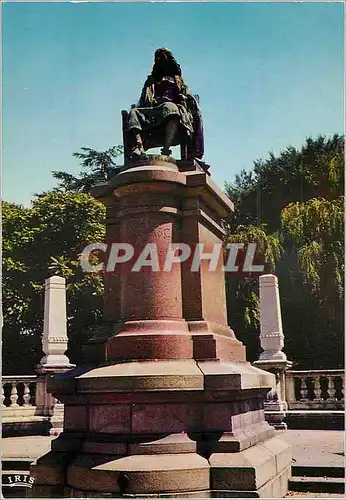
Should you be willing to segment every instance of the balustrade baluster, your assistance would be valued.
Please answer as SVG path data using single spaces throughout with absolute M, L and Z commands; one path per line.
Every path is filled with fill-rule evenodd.
M 36 385 L 37 381 L 35 376 L 3 376 L 2 383 L 2 401 L 3 411 L 6 416 L 6 411 L 12 409 L 9 413 L 12 418 L 16 418 L 17 412 L 21 416 L 20 410 L 24 405 L 26 408 L 36 406 L 35 397 Z
M 286 375 L 285 382 L 286 400 L 288 404 L 288 407 L 290 407 L 290 404 L 294 403 L 296 401 L 295 388 L 295 380 L 293 376 L 288 372 Z
M 17 382 L 11 382 L 11 393 L 10 398 L 11 402 L 10 407 L 15 407 L 19 406 L 17 402 L 18 400 L 17 386 Z
M 305 376 L 301 376 L 299 377 L 301 382 L 300 391 L 301 398 L 300 399 L 301 402 L 306 402 L 309 400 L 307 399 L 308 391 L 306 382 L 306 378 Z
M 303 370 L 299 371 L 291 370 L 287 371 L 286 376 L 286 390 L 288 406 L 289 410 L 298 410 L 302 409 L 307 410 L 311 409 L 336 410 L 340 410 L 344 409 L 344 396 L 345 392 L 344 387 L 345 379 L 343 370 L 339 369 L 332 369 L 328 370 Z
M 30 399 L 31 399 L 29 383 L 25 382 L 24 383 L 24 392 L 23 394 L 24 406 L 29 406 L 30 404 Z
M 320 381 L 320 376 L 314 376 L 313 381 L 314 379 L 314 397 L 313 401 L 320 402 L 318 401 L 322 401 L 321 393 L 322 395 L 322 393 Z
M 328 390 L 327 388 L 328 396 L 328 401 L 334 401 L 336 400 L 335 395 L 336 391 L 335 389 L 334 380 L 332 376 L 328 376 Z

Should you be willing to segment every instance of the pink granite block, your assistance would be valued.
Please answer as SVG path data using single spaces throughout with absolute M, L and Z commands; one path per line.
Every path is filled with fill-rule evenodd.
M 158 433 L 175 433 L 186 432 L 189 430 L 197 430 L 200 428 L 201 416 L 199 409 L 199 405 L 190 405 L 185 403 L 177 404 L 156 405 L 144 404 L 137 405 L 133 408 L 132 429 L 132 433 L 141 433 L 145 434 Z
M 73 406 L 65 405 L 64 410 L 64 430 L 88 431 L 88 408 L 85 406 Z
M 96 405 L 90 407 L 89 414 L 89 425 L 90 431 L 108 433 L 126 433 L 130 432 L 130 423 L 131 409 L 130 405 Z
M 218 404 L 211 404 L 205 405 L 204 410 L 203 423 L 205 431 L 232 431 L 231 407 L 231 403 Z
M 175 334 L 145 335 L 145 337 L 139 333 L 138 335 L 129 335 L 115 336 L 108 341 L 107 348 L 107 360 L 120 359 L 188 359 L 193 357 L 193 347 L 190 335 Z M 169 329 L 169 323 L 165 326 Z

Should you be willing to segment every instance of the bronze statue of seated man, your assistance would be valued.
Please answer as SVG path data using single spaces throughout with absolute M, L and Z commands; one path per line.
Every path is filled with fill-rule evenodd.
M 138 107 L 134 107 L 129 111 L 126 132 L 128 139 L 128 143 L 131 147 L 131 158 L 144 154 L 146 150 L 154 147 L 163 146 L 161 154 L 166 155 L 171 155 L 170 147 L 186 142 L 190 158 L 202 158 L 204 151 L 202 118 L 197 100 L 190 93 L 182 78 L 182 74 L 180 66 L 168 49 L 162 48 L 155 51 L 155 60 L 152 72 L 148 77 L 143 87 Z

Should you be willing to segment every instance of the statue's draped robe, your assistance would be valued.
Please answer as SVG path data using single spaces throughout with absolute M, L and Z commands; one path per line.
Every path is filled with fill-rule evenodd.
M 164 77 L 157 83 L 152 76 L 149 76 L 143 88 L 141 96 L 137 107 L 131 109 L 129 114 L 128 127 L 129 132 L 134 129 L 143 132 L 142 137 L 144 148 L 156 147 L 163 144 L 164 136 L 163 122 L 170 116 L 175 116 L 179 117 L 180 123 L 189 138 L 193 156 L 197 158 L 202 158 L 204 153 L 203 126 L 202 116 L 199 107 L 198 103 L 182 80 L 171 77 Z M 180 144 L 177 140 L 174 145 Z M 180 97 L 184 95 L 186 99 Z

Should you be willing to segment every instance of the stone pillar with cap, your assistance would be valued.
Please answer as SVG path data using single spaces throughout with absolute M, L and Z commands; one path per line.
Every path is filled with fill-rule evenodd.
M 55 427 L 62 428 L 63 414 L 63 405 L 57 402 L 56 400 L 48 390 L 48 380 L 52 375 L 65 372 L 75 367 L 69 360 L 65 353 L 68 347 L 66 303 L 66 288 L 65 279 L 59 276 L 53 276 L 45 280 L 44 320 L 44 324 L 42 340 L 42 349 L 45 354 L 36 368 L 38 375 L 36 389 L 36 395 L 37 415 L 49 416 L 53 425 L 53 432 L 55 432 Z
M 66 287 L 65 278 L 58 276 L 53 276 L 45 280 L 44 327 L 42 341 L 43 352 L 46 354 L 40 361 L 40 366 L 46 370 L 63 369 L 69 369 L 75 367 L 70 362 L 65 353 L 68 347 L 67 324 L 66 301 Z
M 267 421 L 277 429 L 286 429 L 287 427 L 283 421 L 285 417 L 285 413 L 287 406 L 285 391 L 285 373 L 293 364 L 287 360 L 286 354 L 282 350 L 284 346 L 284 338 L 281 313 L 278 279 L 274 274 L 267 274 L 259 277 L 260 305 L 260 341 L 263 351 L 260 355 L 259 360 L 253 363 L 254 366 L 267 370 L 275 375 L 275 383 L 271 390 L 268 394 L 264 406 Z

